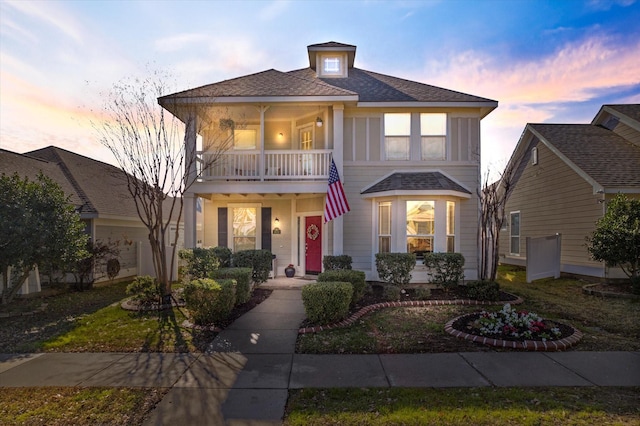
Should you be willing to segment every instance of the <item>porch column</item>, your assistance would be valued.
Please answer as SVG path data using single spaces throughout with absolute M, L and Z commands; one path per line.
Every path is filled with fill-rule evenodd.
M 185 187 L 189 188 L 197 180 L 197 163 L 196 159 L 197 143 L 197 117 L 194 111 L 189 116 L 186 123 L 185 148 L 185 175 L 184 177 Z M 183 194 L 184 208 L 184 242 L 185 248 L 196 248 L 196 198 L 192 192 L 187 192 Z
M 343 153 L 344 104 L 338 104 L 333 106 L 333 144 L 332 157 L 344 186 Z M 343 246 L 344 238 L 344 215 L 333 220 L 333 255 L 342 255 L 344 250 Z M 346 188 L 344 193 L 347 193 Z

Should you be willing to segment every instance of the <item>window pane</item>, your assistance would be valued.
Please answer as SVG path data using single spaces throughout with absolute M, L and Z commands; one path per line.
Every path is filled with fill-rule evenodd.
M 446 135 L 446 120 L 447 116 L 443 113 L 424 113 L 420 115 L 421 129 L 421 135 Z
M 441 160 L 445 159 L 445 136 L 423 136 L 421 139 L 421 154 L 422 160 Z
M 251 249 L 255 249 L 255 240 L 257 228 L 257 213 L 256 208 L 233 208 L 233 224 L 234 250 L 239 251 L 238 246 L 234 245 L 236 241 L 244 247 L 252 241 L 252 245 Z
M 433 252 L 433 237 L 407 237 L 407 253 L 415 253 L 418 259 L 424 258 L 424 253 Z
M 434 206 L 435 202 L 431 201 L 407 201 L 407 235 L 432 235 L 434 232 Z
M 512 213 L 511 216 L 511 235 L 519 236 L 520 234 L 519 228 L 520 224 L 520 214 L 518 213 Z
M 340 71 L 340 59 L 337 57 L 328 57 L 324 59 L 324 72 L 339 73 Z
M 234 249 L 236 252 L 244 250 L 252 250 L 256 249 L 256 243 L 255 238 L 247 237 L 234 237 Z
M 453 236 L 447 236 L 447 252 L 451 253 L 455 252 L 455 237 Z
M 408 113 L 390 113 L 388 114 L 384 114 L 384 118 L 385 136 L 406 136 L 410 135 L 411 125 L 411 115 Z
M 520 237 L 513 237 L 513 235 L 510 239 L 510 253 L 514 254 L 518 254 L 520 253 L 519 246 L 520 241 Z
M 384 203 L 379 203 L 379 226 L 378 233 L 381 235 L 391 235 L 391 204 L 386 202 Z
M 391 252 L 391 250 L 390 246 L 391 238 L 387 236 L 380 236 L 379 239 L 378 248 L 378 252 L 381 253 L 387 253 Z
M 409 155 L 410 137 L 386 137 L 385 140 L 386 160 L 409 160 Z
M 257 131 L 253 129 L 235 129 L 234 132 L 234 149 L 239 150 L 256 149 Z
M 446 204 L 447 208 L 447 225 L 446 223 L 447 231 L 447 235 L 451 235 L 455 234 L 455 203 L 453 202 L 449 202 L 449 200 Z

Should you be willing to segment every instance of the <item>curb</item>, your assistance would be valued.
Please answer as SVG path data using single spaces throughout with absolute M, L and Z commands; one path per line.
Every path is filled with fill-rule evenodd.
M 323 326 L 315 326 L 298 329 L 298 334 L 305 334 L 318 332 L 328 330 L 347 327 L 355 323 L 358 319 L 367 314 L 384 308 L 399 307 L 421 307 L 434 306 L 457 305 L 495 305 L 505 303 L 509 303 L 515 305 L 523 303 L 523 299 L 518 296 L 516 300 L 506 302 L 504 301 L 494 302 L 482 301 L 467 299 L 443 300 L 429 300 L 415 301 L 393 302 L 383 302 L 367 306 L 361 309 L 348 318 L 339 322 Z

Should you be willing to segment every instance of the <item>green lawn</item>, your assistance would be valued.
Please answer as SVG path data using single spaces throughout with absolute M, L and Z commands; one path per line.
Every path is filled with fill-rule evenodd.
M 599 425 L 640 425 L 640 388 L 590 388 L 517 388 L 419 389 L 398 388 L 384 389 L 307 389 L 290 391 L 284 425 L 288 426 L 327 425 L 459 425 Z

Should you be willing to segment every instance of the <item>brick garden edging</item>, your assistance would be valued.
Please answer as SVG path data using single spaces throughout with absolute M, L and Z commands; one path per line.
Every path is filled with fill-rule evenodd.
M 434 306 L 457 305 L 493 305 L 507 303 L 514 305 L 523 303 L 523 299 L 517 296 L 517 299 L 512 301 L 498 301 L 494 302 L 473 300 L 469 299 L 441 300 L 426 300 L 414 301 L 392 302 L 383 302 L 367 306 L 361 309 L 348 318 L 339 322 L 323 326 L 317 326 L 302 328 L 298 329 L 298 334 L 305 334 L 346 327 L 350 326 L 363 316 L 367 314 L 384 308 L 399 307 L 419 307 Z
M 462 318 L 475 315 L 476 314 L 466 314 L 453 319 L 447 322 L 445 326 L 445 332 L 459 339 L 469 340 L 473 342 L 495 347 L 524 350 L 529 351 L 559 351 L 566 350 L 580 341 L 583 337 L 583 333 L 568 324 L 563 324 L 573 329 L 573 334 L 563 339 L 542 341 L 543 340 L 532 340 L 516 341 L 497 339 L 467 333 L 453 328 L 453 323 Z

